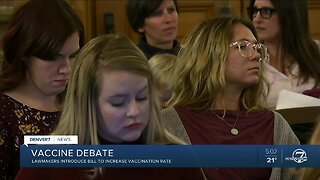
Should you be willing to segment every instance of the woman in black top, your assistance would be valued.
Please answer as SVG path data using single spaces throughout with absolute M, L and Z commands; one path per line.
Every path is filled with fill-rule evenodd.
M 176 39 L 178 28 L 178 8 L 176 0 L 151 0 L 153 1 L 145 0 L 128 0 L 127 7 L 127 14 L 129 22 L 133 30 L 141 35 L 140 42 L 139 40 L 138 46 L 144 53 L 149 60 L 155 54 L 167 53 L 176 55 L 180 48 L 180 45 Z

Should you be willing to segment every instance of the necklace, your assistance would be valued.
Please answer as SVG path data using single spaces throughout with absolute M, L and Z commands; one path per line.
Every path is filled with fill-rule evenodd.
M 230 131 L 232 135 L 236 136 L 237 134 L 238 136 L 239 132 L 237 128 L 236 127 L 237 122 L 240 114 L 240 110 L 237 116 L 236 120 L 233 126 L 230 124 L 225 120 L 223 120 L 225 119 L 219 116 L 213 111 L 211 111 L 212 113 L 222 121 L 223 121 L 231 127 L 231 131 Z

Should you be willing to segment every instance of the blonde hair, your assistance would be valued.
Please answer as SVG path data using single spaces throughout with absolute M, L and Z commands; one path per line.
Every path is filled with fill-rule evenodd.
M 102 35 L 91 40 L 81 50 L 75 62 L 70 81 L 67 88 L 66 97 L 63 105 L 63 109 L 60 120 L 53 134 L 66 135 L 78 135 L 78 144 L 99 144 L 97 128 L 97 103 L 100 87 L 100 79 L 103 72 L 114 70 L 124 70 L 136 74 L 142 75 L 148 79 L 150 107 L 150 118 L 147 126 L 142 133 L 142 138 L 145 144 L 175 144 L 182 143 L 182 141 L 169 133 L 164 127 L 160 120 L 160 110 L 154 94 L 153 77 L 147 60 L 143 53 L 129 39 L 122 35 L 116 34 Z M 95 168 L 94 172 L 95 176 L 97 171 Z
M 170 99 L 169 104 L 175 106 L 187 106 L 193 110 L 200 111 L 210 110 L 214 104 L 214 100 L 219 93 L 223 93 L 227 87 L 225 73 L 225 64 L 229 51 L 229 45 L 233 35 L 233 30 L 235 25 L 241 23 L 250 29 L 255 37 L 258 40 L 256 31 L 252 23 L 242 18 L 230 17 L 218 17 L 220 18 L 210 19 L 203 22 L 192 31 L 186 38 L 178 55 L 177 64 L 175 68 L 173 80 L 174 81 L 173 90 L 174 93 L 172 98 Z M 261 72 L 258 84 L 243 90 L 240 98 L 242 106 L 247 110 L 262 109 L 267 94 L 268 86 L 266 79 Z M 261 63 L 262 72 L 263 72 L 263 63 Z
M 171 88 L 172 84 L 172 76 L 174 68 L 175 68 L 176 62 L 177 57 L 175 55 L 164 53 L 166 54 L 159 54 L 155 55 L 149 59 L 149 64 L 150 66 L 154 77 L 155 85 L 156 88 L 167 87 Z
M 303 168 L 297 173 L 300 173 L 300 180 L 313 180 L 320 179 L 320 168 Z M 319 145 L 320 143 L 320 117 L 319 115 L 317 122 L 318 122 L 316 127 L 311 138 L 309 142 L 309 144 L 314 145 Z
M 149 59 L 149 64 L 153 73 L 155 86 L 158 91 L 158 94 L 162 108 L 167 108 L 166 104 L 171 97 L 172 93 L 172 85 L 173 81 L 172 78 L 174 69 L 176 65 L 177 57 L 174 55 L 164 53 L 166 54 L 159 54 L 155 55 Z

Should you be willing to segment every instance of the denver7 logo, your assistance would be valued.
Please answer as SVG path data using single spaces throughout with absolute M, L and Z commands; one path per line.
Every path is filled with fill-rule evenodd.
M 297 163 L 302 163 L 307 161 L 307 156 L 306 152 L 302 149 L 296 149 L 292 154 L 292 159 Z

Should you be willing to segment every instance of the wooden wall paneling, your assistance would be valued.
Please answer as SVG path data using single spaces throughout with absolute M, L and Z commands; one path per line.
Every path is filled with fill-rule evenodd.
M 71 0 L 67 0 L 74 9 L 75 11 L 83 22 L 84 23 L 85 31 L 85 35 L 86 41 L 90 39 L 95 36 L 95 12 L 94 1 L 87 1 Z M 21 5 L 25 3 L 28 0 L 0 0 L 0 24 L 3 24 L 4 22 L 3 18 L 7 19 L 7 17 L 5 16 L 11 15 L 13 11 Z M 13 7 L 11 8 L 5 7 L 3 6 L 8 6 L 8 5 Z M 10 14 L 7 13 L 10 11 Z M 1 32 L 0 35 L 1 37 Z
M 235 0 L 232 0 L 228 1 L 228 2 L 227 6 L 231 8 L 233 15 L 237 16 L 244 17 L 244 13 L 246 14 L 246 10 L 245 12 L 243 12 L 243 7 L 242 9 L 243 4 L 243 0 L 233 1 Z
M 320 4 L 319 0 L 307 0 L 308 2 L 308 6 L 312 8 L 318 8 L 319 9 L 320 8 Z
M 179 10 L 179 26 L 177 38 L 178 40 L 182 40 L 197 24 L 206 19 L 211 18 L 218 15 L 219 10 L 222 6 L 226 5 L 226 0 L 178 0 Z M 108 0 L 101 1 L 99 0 L 95 0 L 96 16 L 96 35 L 105 34 L 104 25 L 104 14 L 108 12 L 114 14 L 115 26 L 115 32 L 122 33 L 126 35 L 135 42 L 137 42 L 140 36 L 132 30 L 128 22 L 126 15 L 126 5 L 127 1 L 121 0 L 122 1 Z M 236 15 L 240 15 L 241 11 L 240 10 L 241 1 L 228 1 L 227 4 L 232 10 Z
M 189 33 L 193 30 L 192 29 L 204 20 L 214 16 L 215 8 L 215 3 L 211 0 L 194 1 L 186 0 L 180 0 L 179 2 L 178 0 L 179 12 L 179 19 L 178 32 L 177 39 L 180 41 Z
M 320 15 L 320 1 L 316 0 L 308 0 L 308 4 L 309 22 L 309 29 L 311 34 L 313 38 L 320 40 L 320 21 L 319 23 Z
M 114 24 L 115 28 L 114 29 L 116 33 L 119 33 L 127 35 L 132 40 L 136 41 L 137 37 L 136 38 L 137 35 L 132 31 L 127 19 L 126 12 L 126 4 L 127 2 L 123 0 L 118 1 L 112 0 L 108 0 L 100 1 L 102 0 L 97 0 L 95 5 L 96 9 L 96 29 L 97 35 L 105 34 L 105 30 L 104 17 L 105 13 L 113 13 L 114 17 Z
M 16 8 L 20 6 L 20 5 L 24 3 L 24 1 L 5 0 L 4 0 L 0 0 L 0 41 L 2 41 L 2 37 L 5 30 L 6 30 L 6 26 L 8 22 L 8 21 Z M 2 70 L 3 54 L 1 44 L 0 47 L 0 74 Z
M 24 0 L 0 0 L 0 40 L 1 40 L 3 32 L 4 31 L 6 27 L 5 27 L 7 23 L 14 11 L 16 9 L 26 1 Z
M 1 39 L 6 27 L 6 25 L 8 22 L 8 21 L 14 10 L 14 9 L 13 5 L 8 5 L 3 2 L 0 1 L 0 39 Z M 1 57 L 1 53 L 0 51 L 0 55 Z
M 82 21 L 84 25 L 85 31 L 84 30 L 85 36 L 85 40 L 86 42 L 96 36 L 96 32 L 95 27 L 96 27 L 95 22 L 95 17 L 96 19 L 95 12 L 95 2 L 90 0 L 91 1 L 89 1 L 70 0 L 69 1 L 71 5 Z
M 247 8 L 249 5 L 250 0 L 241 0 L 240 5 L 240 9 L 239 7 L 241 17 L 248 18 L 249 18 L 247 12 Z
M 193 28 L 194 28 L 200 23 L 204 20 L 215 17 L 220 15 L 222 11 L 222 8 L 227 8 L 230 12 L 232 14 L 236 16 L 241 16 L 241 10 L 242 0 L 241 1 L 217 0 L 200 0 L 202 1 L 194 0 L 178 0 L 179 10 L 179 29 L 177 37 L 177 39 L 181 41 L 187 34 L 191 32 Z

